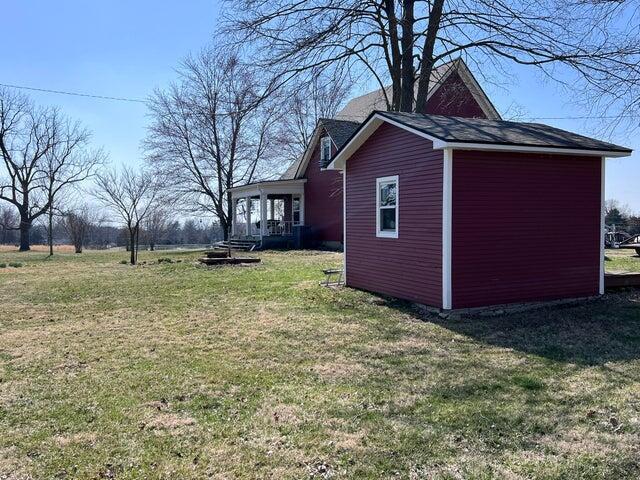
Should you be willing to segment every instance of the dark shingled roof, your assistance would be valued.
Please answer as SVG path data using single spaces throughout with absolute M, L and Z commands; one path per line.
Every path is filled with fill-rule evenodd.
M 347 140 L 349 140 L 361 124 L 358 122 L 324 118 L 320 118 L 318 122 L 327 132 L 335 144 L 338 150 L 342 147 Z M 279 180 L 285 180 L 294 179 L 300 160 L 300 158 L 292 163 L 282 175 Z
M 358 128 L 362 123 L 351 121 L 322 118 L 318 121 L 325 129 L 335 144 L 339 150 Z
M 376 113 L 384 117 L 402 124 L 443 141 L 450 142 L 557 148 L 631 153 L 631 149 L 606 142 L 587 137 L 543 124 L 456 117 L 411 113 L 376 111 L 372 115 Z

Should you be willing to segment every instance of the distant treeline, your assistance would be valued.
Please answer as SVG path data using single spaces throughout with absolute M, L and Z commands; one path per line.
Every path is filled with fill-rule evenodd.
M 149 246 L 162 245 L 207 244 L 215 243 L 223 238 L 223 232 L 219 225 L 210 221 L 206 222 L 189 219 L 184 221 L 174 221 L 159 229 L 157 227 L 152 234 L 143 228 L 140 233 L 140 244 Z M 106 225 L 93 224 L 89 230 L 85 243 L 85 247 L 99 249 L 117 246 L 122 247 L 128 247 L 128 234 L 125 228 Z M 55 244 L 74 244 L 63 220 L 54 221 L 53 238 Z M 13 245 L 19 245 L 19 230 L 0 224 L 0 244 Z M 48 232 L 45 223 L 34 225 L 31 232 L 31 243 L 36 244 L 46 244 Z

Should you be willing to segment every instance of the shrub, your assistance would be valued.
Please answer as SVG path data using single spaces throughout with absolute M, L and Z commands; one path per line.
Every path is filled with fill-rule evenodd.
M 118 263 L 123 264 L 128 264 L 128 261 L 126 260 L 122 260 Z
M 173 263 L 173 260 L 171 258 L 165 257 L 161 257 L 163 258 L 160 258 L 156 261 L 160 264 L 161 263 Z
M 4 263 L 0 263 L 0 268 L 6 268 L 7 266 L 7 264 L 3 262 Z
M 11 262 L 7 265 L 9 265 L 9 267 L 19 268 L 23 266 L 23 264 L 19 262 Z

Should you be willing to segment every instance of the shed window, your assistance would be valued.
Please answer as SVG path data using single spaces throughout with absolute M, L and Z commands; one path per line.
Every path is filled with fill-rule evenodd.
M 389 177 L 376 178 L 376 220 L 377 236 L 380 237 L 398 238 L 398 176 L 391 176 Z
M 327 136 L 321 138 L 321 161 L 324 166 L 331 160 L 331 138 Z

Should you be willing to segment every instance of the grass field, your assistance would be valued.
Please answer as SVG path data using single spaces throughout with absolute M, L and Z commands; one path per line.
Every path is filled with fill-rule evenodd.
M 141 266 L 122 265 L 125 252 L 60 253 L 50 260 L 41 252 L 22 254 L 0 250 L 0 263 L 22 263 L 22 267 L 0 267 L 0 479 L 120 479 L 263 478 L 505 478 L 509 479 L 634 478 L 640 477 L 640 291 L 626 291 L 587 303 L 495 317 L 442 318 L 417 312 L 407 304 L 348 289 L 319 288 L 320 269 L 341 264 L 339 254 L 311 252 L 263 253 L 260 266 L 207 269 L 196 266 L 197 253 L 140 253 Z M 640 270 L 640 259 L 631 252 L 608 252 L 608 270 Z

